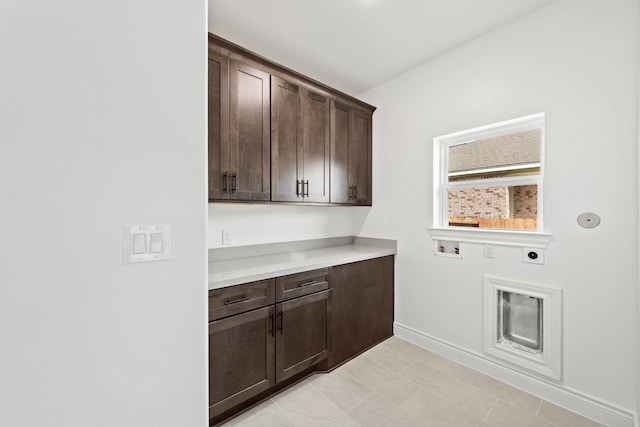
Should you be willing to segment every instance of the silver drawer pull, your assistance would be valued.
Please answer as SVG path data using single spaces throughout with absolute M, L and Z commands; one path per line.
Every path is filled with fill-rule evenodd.
M 302 283 L 297 286 L 299 287 L 303 287 L 313 285 L 318 283 L 317 281 L 313 280 L 311 281 Z
M 224 301 L 224 305 L 229 305 L 239 303 L 247 300 L 250 298 L 247 296 L 243 296 L 236 299 L 230 300 L 232 299 Z

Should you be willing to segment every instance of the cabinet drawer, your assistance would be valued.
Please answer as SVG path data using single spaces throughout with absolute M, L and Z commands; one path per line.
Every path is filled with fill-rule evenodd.
M 244 312 L 269 305 L 274 304 L 275 300 L 275 279 L 268 279 L 209 291 L 209 321 L 223 318 L 232 315 Z
M 279 302 L 321 291 L 329 288 L 329 284 L 327 279 L 328 275 L 328 268 L 315 270 L 279 277 L 276 280 L 276 301 Z

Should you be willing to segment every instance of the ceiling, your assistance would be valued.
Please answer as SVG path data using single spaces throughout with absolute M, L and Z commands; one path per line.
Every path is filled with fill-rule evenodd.
M 548 4 L 555 0 L 209 0 L 208 27 L 210 32 L 285 66 L 351 95 L 356 95 L 439 55 Z

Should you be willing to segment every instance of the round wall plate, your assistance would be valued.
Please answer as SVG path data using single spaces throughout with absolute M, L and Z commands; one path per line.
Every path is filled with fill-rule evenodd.
M 577 221 L 580 226 L 584 228 L 595 228 L 600 224 L 601 220 L 597 214 L 588 212 L 582 214 L 577 217 Z

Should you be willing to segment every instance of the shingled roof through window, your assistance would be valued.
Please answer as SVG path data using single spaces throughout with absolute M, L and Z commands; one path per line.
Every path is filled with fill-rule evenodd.
M 456 172 L 470 171 L 536 163 L 540 163 L 541 129 L 533 129 L 506 135 L 474 141 L 449 147 L 449 173 Z

